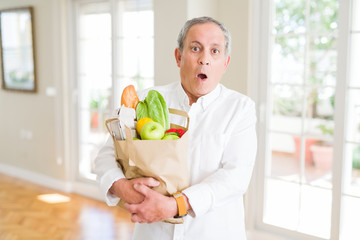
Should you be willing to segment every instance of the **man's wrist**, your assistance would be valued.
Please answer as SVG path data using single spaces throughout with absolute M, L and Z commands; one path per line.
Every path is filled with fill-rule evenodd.
M 178 192 L 171 195 L 175 198 L 177 205 L 177 214 L 173 217 L 176 218 L 181 218 L 186 216 L 187 214 L 187 205 L 186 200 L 184 196 L 181 192 Z
M 126 180 L 128 179 L 125 178 L 121 178 L 119 179 L 114 182 L 113 183 L 109 190 L 110 193 L 114 195 L 118 196 L 117 191 L 114 189 L 119 189 L 119 185 L 120 185 Z
M 170 212 L 168 217 L 172 218 L 173 217 L 177 215 L 178 213 L 178 209 L 176 201 L 174 197 L 170 196 L 169 198 L 171 202 L 171 208 L 170 206 L 171 211 L 172 212 Z

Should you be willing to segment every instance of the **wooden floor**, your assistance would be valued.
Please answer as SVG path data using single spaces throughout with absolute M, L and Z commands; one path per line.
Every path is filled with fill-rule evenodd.
M 3 240 L 106 240 L 126 240 L 131 239 L 133 228 L 133 224 L 129 221 L 130 217 L 125 211 L 117 207 L 108 207 L 105 203 L 75 194 L 66 194 L 21 180 L 1 174 L 0 175 L 0 239 Z

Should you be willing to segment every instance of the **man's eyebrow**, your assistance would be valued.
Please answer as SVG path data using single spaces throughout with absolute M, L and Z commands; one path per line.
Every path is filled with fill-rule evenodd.
M 190 42 L 193 44 L 193 43 L 201 45 L 202 44 L 198 41 L 194 41 Z
M 191 44 L 197 44 L 202 45 L 200 42 L 195 40 L 196 41 L 192 41 Z M 213 43 L 212 46 L 217 46 L 215 47 L 221 46 L 221 44 L 215 43 Z

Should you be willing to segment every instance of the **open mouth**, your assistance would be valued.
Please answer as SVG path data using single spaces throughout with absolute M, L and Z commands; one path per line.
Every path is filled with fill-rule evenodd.
M 201 79 L 202 80 L 203 80 L 207 79 L 207 75 L 202 73 L 198 74 L 197 77 Z

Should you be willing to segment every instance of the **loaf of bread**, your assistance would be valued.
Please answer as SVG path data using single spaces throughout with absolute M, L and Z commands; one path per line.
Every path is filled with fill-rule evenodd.
M 136 111 L 136 107 L 139 102 L 139 100 L 135 89 L 133 85 L 128 85 L 130 86 L 125 87 L 122 93 L 121 101 L 121 105 L 125 105 L 123 106 L 130 108 L 134 108 Z

